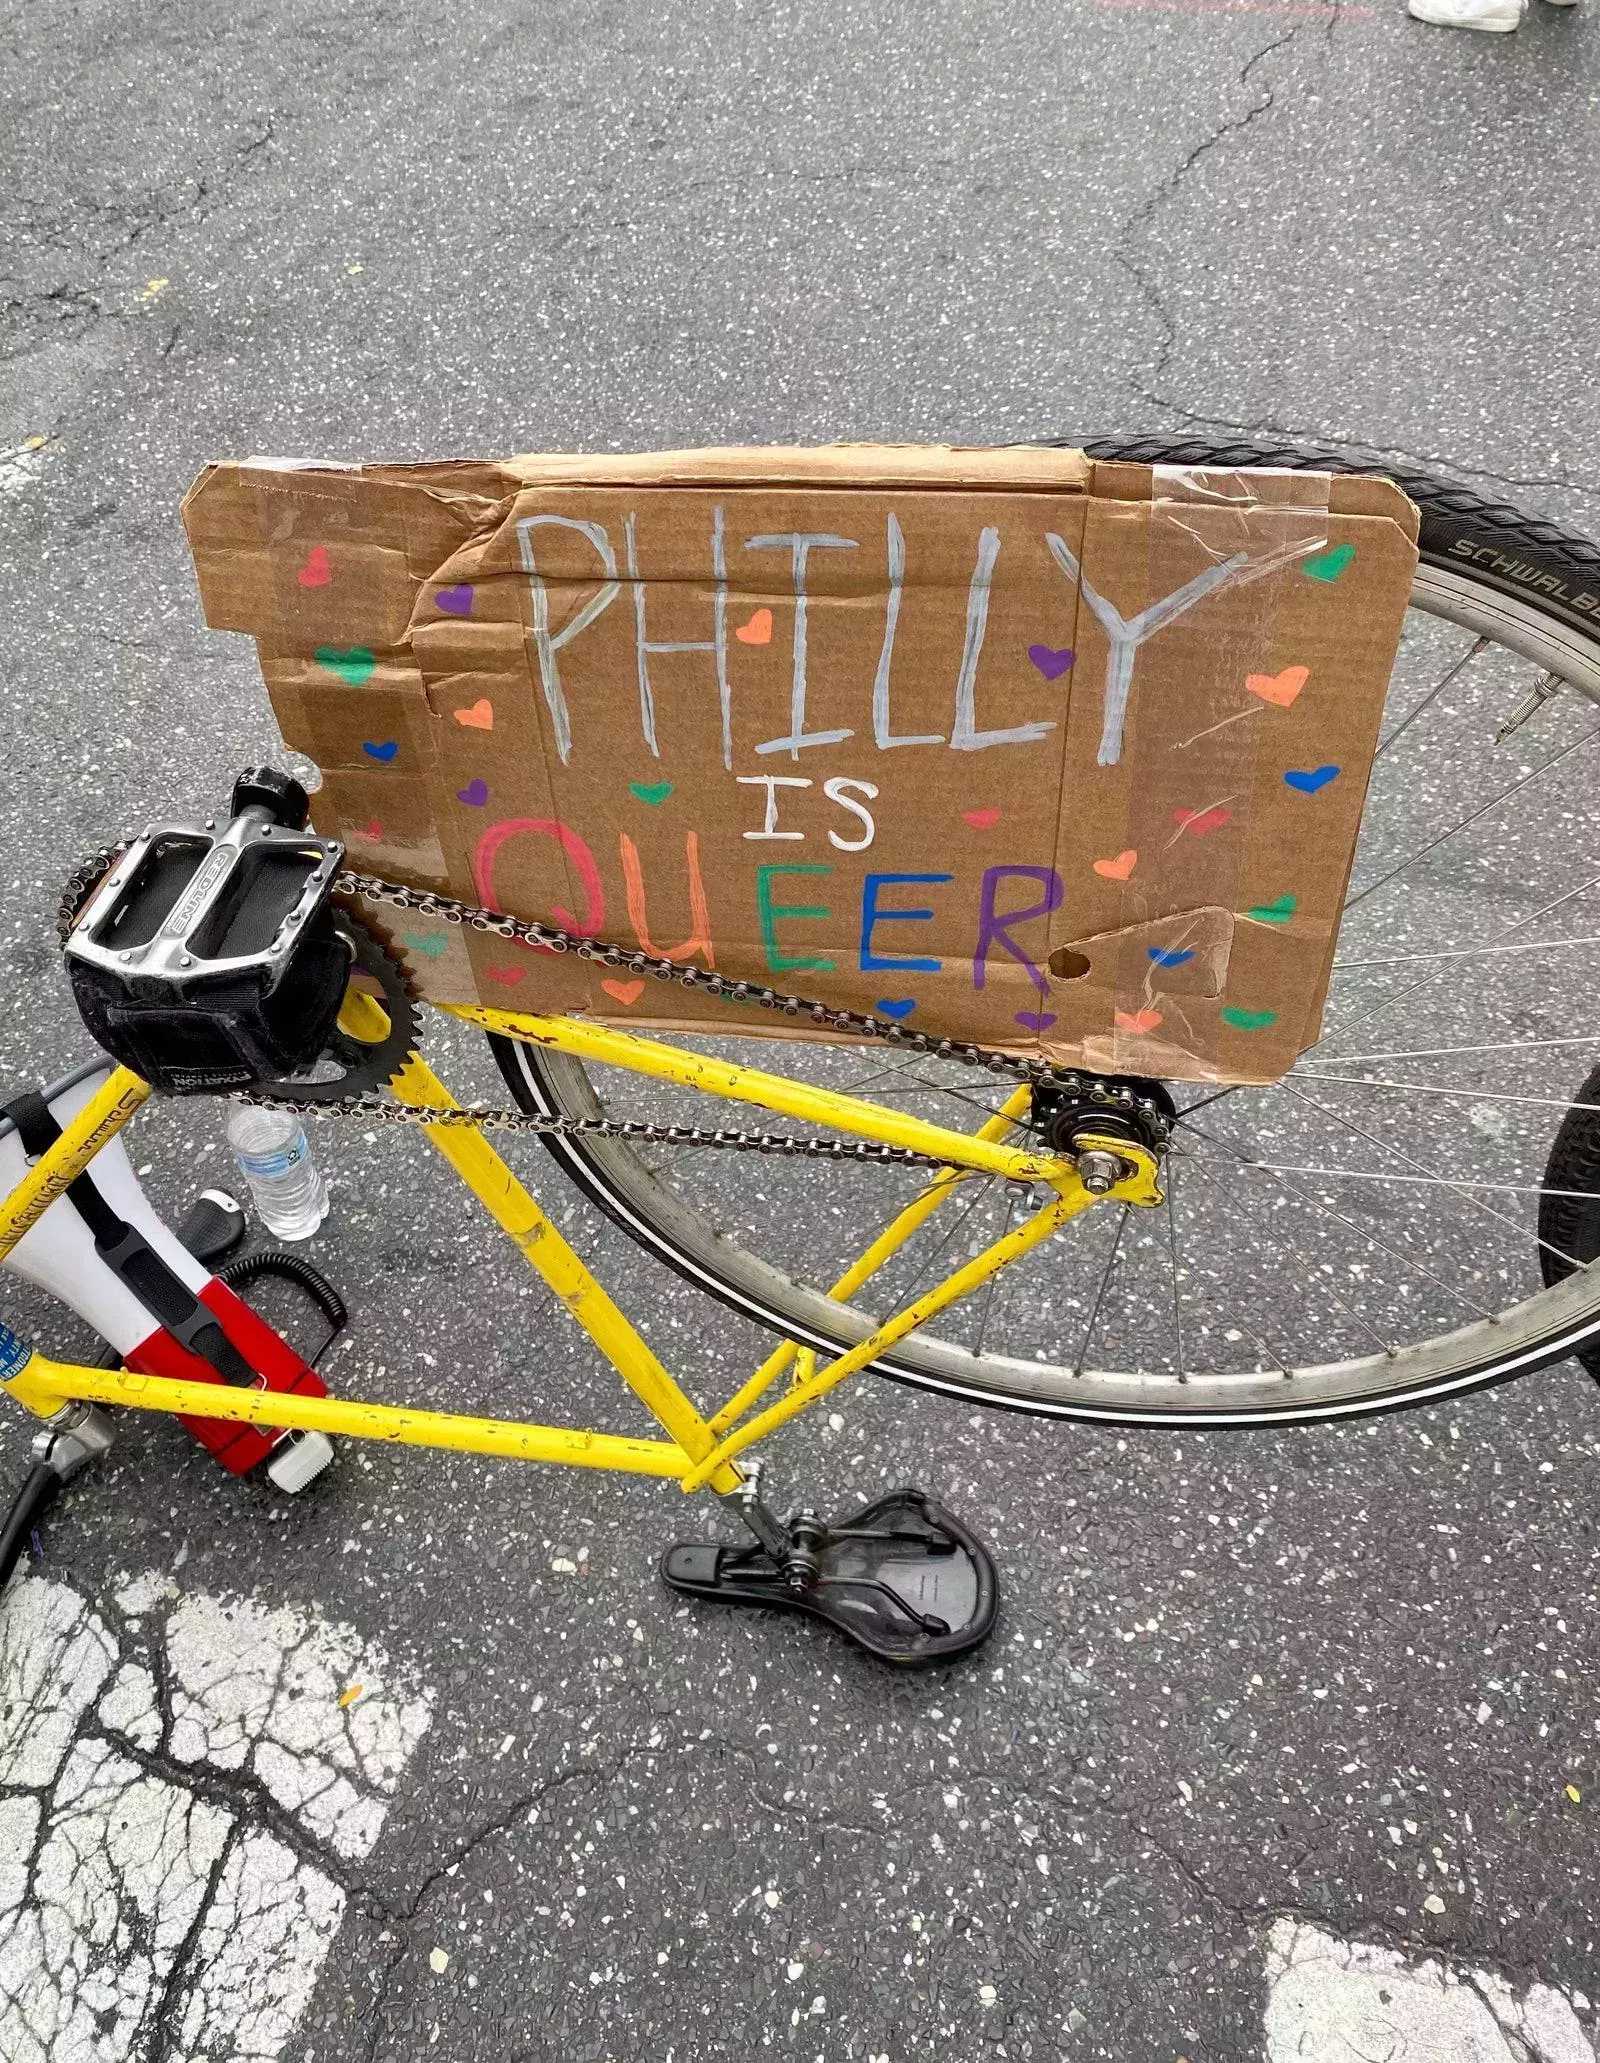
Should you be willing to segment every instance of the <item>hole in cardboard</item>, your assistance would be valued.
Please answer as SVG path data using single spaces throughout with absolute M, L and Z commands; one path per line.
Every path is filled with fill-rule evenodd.
M 1081 952 L 1070 948 L 1059 948 L 1050 954 L 1047 963 L 1050 973 L 1058 979 L 1070 981 L 1081 979 L 1089 974 L 1092 965 L 1089 957 Z

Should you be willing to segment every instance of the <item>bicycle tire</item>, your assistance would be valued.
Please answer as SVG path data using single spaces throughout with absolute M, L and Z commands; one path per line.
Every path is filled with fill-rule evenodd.
M 1600 548 L 1564 527 L 1449 482 L 1387 463 L 1274 443 L 1146 436 L 1089 440 L 1082 447 L 1095 459 L 1224 469 L 1262 466 L 1382 475 L 1402 487 L 1421 512 L 1419 588 L 1427 584 L 1429 611 L 1469 626 L 1492 598 L 1498 643 L 1546 662 L 1555 640 L 1566 681 L 1600 705 Z M 1513 1332 L 1489 1328 L 1482 1339 L 1390 1389 L 1339 1398 L 1304 1392 L 1292 1399 L 1261 1389 L 1216 1408 L 1177 1409 L 1128 1397 L 1065 1393 L 1032 1366 L 914 1335 L 871 1369 L 887 1379 L 991 1407 L 1102 1423 L 1213 1426 L 1306 1423 L 1401 1409 L 1492 1385 L 1577 1353 L 1600 1374 L 1600 1289 L 1571 1269 L 1548 1277 L 1543 1319 Z M 629 1177 L 611 1142 L 574 1136 L 543 1141 L 570 1180 L 647 1252 L 733 1310 L 826 1354 L 856 1343 L 872 1321 L 727 1240 L 637 1163 L 638 1180 Z M 526 1043 L 490 1037 L 495 1058 L 519 1106 L 532 1112 L 599 1113 L 580 1065 Z M 1599 1124 L 1562 1127 L 1563 1175 L 1550 1186 L 1600 1186 Z M 1582 1222 L 1593 1227 L 1593 1243 L 1580 1256 L 1600 1250 L 1599 1193 Z M 1356 1362 L 1309 1371 L 1333 1379 Z M 1584 1099 L 1600 1102 L 1599 1069 Z M 1451 1339 L 1485 1330 L 1467 1326 Z

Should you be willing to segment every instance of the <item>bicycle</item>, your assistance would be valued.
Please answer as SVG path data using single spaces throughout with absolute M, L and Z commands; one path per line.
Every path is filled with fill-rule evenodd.
M 1528 804 L 1589 768 L 1600 728 L 1574 719 L 1600 692 L 1600 551 L 1563 528 L 1414 473 L 1279 447 L 1147 439 L 1088 444 L 1091 456 L 1150 464 L 1385 472 L 1422 510 L 1421 556 L 1349 895 L 1326 1030 L 1279 1085 L 1207 1089 L 1065 1071 L 742 983 L 740 1001 L 809 1018 L 867 1045 L 796 1046 L 793 1075 L 756 1070 L 708 1039 L 667 1041 L 571 1019 L 452 1004 L 450 1014 L 487 1034 L 517 1111 L 462 1110 L 418 1053 L 405 986 L 359 926 L 345 940 L 361 980 L 339 985 L 332 1079 L 278 1082 L 277 1093 L 310 1112 L 341 1104 L 419 1127 L 660 1422 L 655 1441 L 279 1391 L 55 1363 L 0 1327 L 0 1381 L 51 1425 L 66 1470 L 104 1438 L 92 1414 L 117 1404 L 243 1426 L 377 1438 L 642 1474 L 713 1492 L 741 1515 L 753 1544 L 674 1547 L 662 1574 L 681 1593 L 810 1612 L 892 1663 L 940 1661 L 978 1645 L 996 1621 L 998 1579 L 983 1543 L 923 1492 L 900 1492 L 831 1527 L 810 1509 L 783 1523 L 768 1504 L 751 1447 L 863 1371 L 983 1405 L 1125 1426 L 1242 1427 L 1309 1423 L 1436 1402 L 1575 1355 L 1600 1372 L 1600 1067 L 1573 1094 L 1571 1060 L 1592 1044 L 1582 899 L 1600 891 L 1589 793 L 1532 835 L 1557 878 L 1532 881 Z M 490 1129 L 535 1133 L 575 1185 L 646 1250 L 781 1341 L 722 1405 L 703 1412 L 665 1368 L 488 1141 Z M 0 1206 L 0 1259 L 39 1221 L 146 1099 L 150 1084 L 123 1066 L 93 1090 Z M 597 955 L 635 978 L 715 981 L 698 969 L 342 869 L 337 880 L 348 908 L 419 910 L 539 947 Z M 1481 729 L 1516 772 L 1486 792 L 1463 759 L 1418 752 L 1441 716 Z M 128 886 L 130 860 L 107 850 L 73 880 L 64 912 L 68 933 Z M 299 831 L 283 788 L 248 780 L 231 832 Z M 843 1136 L 819 1141 L 707 1123 L 708 1103 L 729 1100 Z M 1414 796 L 1441 802 L 1408 852 Z M 1555 737 L 1533 767 L 1520 762 L 1532 725 Z M 1392 1116 L 1402 1095 L 1417 1105 L 1428 1139 Z M 1286 1321 L 1274 1271 L 1288 1267 L 1298 1310 Z M 368 1079 L 388 1082 L 390 1102 L 346 1092 Z M 607 1115 L 623 1088 L 633 1116 Z

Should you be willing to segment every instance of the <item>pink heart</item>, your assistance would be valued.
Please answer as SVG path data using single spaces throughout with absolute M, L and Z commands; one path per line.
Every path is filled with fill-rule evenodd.
M 992 828 L 1000 821 L 1002 813 L 998 807 L 962 812 L 964 822 L 978 830 L 987 830 Z
M 384 827 L 378 819 L 373 818 L 366 827 L 351 827 L 350 836 L 372 844 L 382 843 L 384 835 Z

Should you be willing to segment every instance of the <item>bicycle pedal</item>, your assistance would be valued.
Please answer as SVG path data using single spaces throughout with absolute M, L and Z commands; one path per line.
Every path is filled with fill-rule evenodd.
M 661 1578 L 678 1593 L 732 1605 L 800 1612 L 828 1624 L 865 1651 L 896 1667 L 918 1667 L 948 1661 L 979 1646 L 993 1630 L 999 1605 L 998 1573 L 991 1553 L 977 1537 L 925 1493 L 909 1488 L 882 1497 L 844 1520 L 825 1525 L 804 1512 L 789 1527 L 789 1550 L 781 1562 L 759 1544 L 679 1543 L 661 1559 Z

